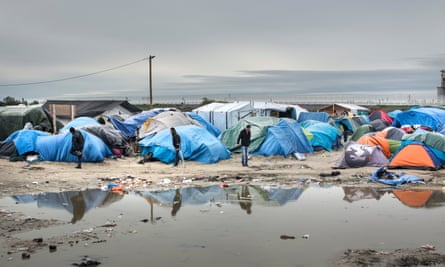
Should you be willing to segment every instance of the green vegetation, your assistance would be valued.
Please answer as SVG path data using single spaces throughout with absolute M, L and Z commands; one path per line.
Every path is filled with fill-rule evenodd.
M 3 101 L 0 101 L 0 106 L 15 105 L 21 105 L 19 104 L 30 105 L 39 104 L 39 102 L 35 100 L 33 102 L 29 103 L 25 100 L 22 97 L 22 100 L 16 100 L 14 97 L 8 96 L 4 98 L 3 97 Z

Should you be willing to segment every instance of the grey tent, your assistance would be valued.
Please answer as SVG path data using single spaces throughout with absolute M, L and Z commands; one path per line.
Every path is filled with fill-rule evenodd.
M 336 163 L 333 167 L 335 169 L 355 168 L 364 167 L 380 167 L 388 165 L 388 160 L 381 150 L 378 146 L 371 146 L 358 143 L 359 142 L 349 141 L 346 146 L 344 154 Z

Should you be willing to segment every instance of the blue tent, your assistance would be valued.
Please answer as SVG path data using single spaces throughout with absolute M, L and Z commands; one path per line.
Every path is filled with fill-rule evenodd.
M 298 122 L 300 122 L 308 120 L 314 120 L 324 122 L 328 122 L 330 118 L 330 116 L 328 113 L 324 112 L 301 112 L 298 119 Z
M 213 125 L 204 119 L 199 115 L 195 113 L 191 112 L 189 112 L 185 113 L 190 116 L 193 119 L 197 121 L 202 125 L 212 134 L 217 137 L 221 134 L 221 131 Z
M 78 117 L 71 121 L 67 124 L 61 129 L 60 130 L 61 133 L 66 132 L 68 132 L 71 127 L 77 128 L 88 125 L 99 125 L 100 123 L 96 120 L 90 117 Z
M 23 155 L 29 152 L 36 152 L 36 148 L 35 143 L 38 137 L 41 136 L 48 136 L 48 133 L 40 131 L 34 130 L 18 130 L 13 133 L 6 139 L 2 142 L 5 143 L 11 141 L 13 142 L 16 148 L 18 155 Z
M 313 134 L 313 139 L 312 137 L 311 143 L 314 148 L 318 147 L 326 150 L 330 152 L 335 141 L 340 134 L 338 129 L 336 127 L 332 126 L 328 123 L 310 120 L 302 121 L 300 125 Z
M 150 110 L 141 112 L 130 117 L 123 121 L 113 117 L 110 117 L 110 121 L 116 129 L 121 131 L 125 137 L 130 138 L 128 137 L 133 137 L 137 136 L 136 130 L 149 118 L 153 117 L 158 114 L 165 111 L 168 111 L 168 109 L 152 109 Z
M 296 121 L 291 119 L 282 119 L 274 126 L 268 127 L 266 137 L 261 145 L 257 150 L 252 152 L 252 154 L 268 156 L 275 155 L 280 155 L 287 156 L 296 152 L 301 153 L 312 153 L 313 151 L 310 141 L 309 141 L 301 128 L 300 124 Z
M 418 125 L 430 127 L 434 131 L 440 128 L 445 122 L 445 110 L 438 108 L 412 108 L 410 110 L 398 113 L 393 121 L 392 125 L 399 128 L 404 125 Z
M 218 139 L 205 129 L 194 125 L 177 126 L 175 128 L 181 138 L 181 148 L 184 159 L 206 163 L 215 163 L 221 160 L 230 158 L 231 154 L 219 139 Z M 164 129 L 154 135 L 149 135 L 137 143 L 141 148 L 141 155 L 144 156 L 149 153 L 153 153 L 153 157 L 165 163 L 173 163 L 174 161 L 175 151 L 172 142 L 172 138 L 170 133 L 170 129 Z
M 77 162 L 77 157 L 71 154 L 70 152 L 72 145 L 72 135 L 69 133 L 47 136 L 39 136 L 35 142 L 36 150 L 39 154 L 41 160 L 46 161 L 75 162 Z M 81 132 L 85 140 L 82 161 L 87 162 L 102 162 L 107 157 L 111 156 L 112 152 L 104 142 L 98 137 L 85 131 L 81 130 Z

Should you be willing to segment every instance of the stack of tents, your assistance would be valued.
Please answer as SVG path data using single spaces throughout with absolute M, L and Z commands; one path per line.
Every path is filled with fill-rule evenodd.
M 249 151 L 254 155 L 272 156 L 279 155 L 284 157 L 302 155 L 322 150 L 330 151 L 344 145 L 344 153 L 333 168 L 350 168 L 368 166 L 385 166 L 396 168 L 439 169 L 445 162 L 445 110 L 435 107 L 418 107 L 405 111 L 387 113 L 381 110 L 374 111 L 368 116 L 343 116 L 335 118 L 324 112 L 299 112 L 298 119 L 282 117 L 254 116 L 255 109 L 243 102 L 243 108 L 233 109 L 223 117 L 223 109 L 218 106 L 218 113 L 198 109 L 193 112 L 184 112 L 174 109 L 154 109 L 138 113 L 124 120 L 117 117 L 110 117 L 108 126 L 90 117 L 78 117 L 59 129 L 59 133 L 52 135 L 47 132 L 34 129 L 18 129 L 9 134 L 0 144 L 0 157 L 20 157 L 32 154 L 38 154 L 41 160 L 72 162 L 77 158 L 69 153 L 71 146 L 71 136 L 68 131 L 70 127 L 78 128 L 84 137 L 87 151 L 83 160 L 90 162 L 102 161 L 107 157 L 131 155 L 134 148 L 130 144 L 135 143 L 142 156 L 168 163 L 173 163 L 175 153 L 171 139 L 170 128 L 175 127 L 181 138 L 182 153 L 185 159 L 206 163 L 213 163 L 230 158 L 232 153 L 240 152 L 240 147 L 237 141 L 239 132 L 247 125 L 251 125 L 251 143 Z M 348 132 L 351 136 L 349 142 L 340 142 Z M 222 124 L 220 119 L 231 117 Z
M 441 168 L 445 163 L 445 136 L 440 131 L 444 128 L 445 122 L 445 110 L 434 107 L 416 107 L 406 111 L 398 111 L 393 119 L 382 111 L 376 111 L 378 115 L 370 114 L 370 123 L 361 125 L 354 131 L 350 142 L 346 144 L 344 156 L 335 164 L 334 168 L 345 168 L 367 166 L 373 166 L 393 168 L 401 168 L 435 170 Z

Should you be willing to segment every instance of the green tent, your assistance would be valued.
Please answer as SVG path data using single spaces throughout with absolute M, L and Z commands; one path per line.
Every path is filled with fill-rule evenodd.
M 248 117 L 241 120 L 236 124 L 230 128 L 224 131 L 221 135 L 221 141 L 230 151 L 235 152 L 240 152 L 241 150 L 240 146 L 237 143 L 238 135 L 247 125 L 251 125 L 251 143 L 249 147 L 249 151 L 254 151 L 258 149 L 267 135 L 267 129 L 269 126 L 273 126 L 277 124 L 280 119 L 275 117 Z
M 30 122 L 34 127 L 39 126 L 42 128 L 45 128 L 52 132 L 52 119 L 49 113 L 45 109 L 40 106 L 25 106 L 19 105 L 17 106 L 10 106 L 0 107 L 0 140 L 5 140 L 9 135 L 18 130 L 23 129 L 26 123 Z M 57 128 L 63 127 L 63 125 L 58 121 Z

